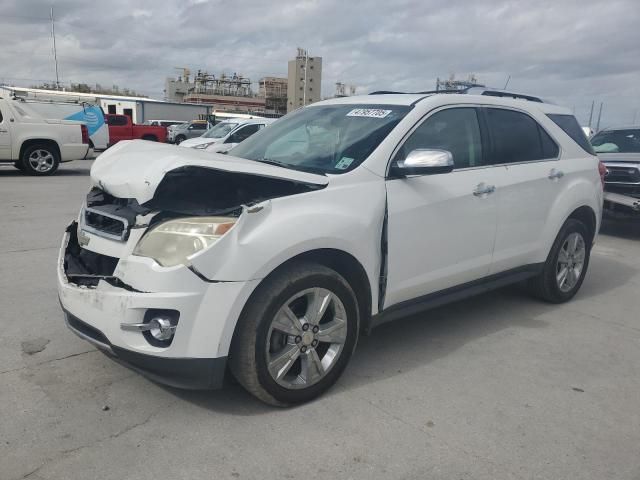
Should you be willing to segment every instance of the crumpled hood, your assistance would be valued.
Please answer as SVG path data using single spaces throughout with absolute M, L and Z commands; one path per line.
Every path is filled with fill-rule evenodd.
M 100 188 L 111 195 L 120 198 L 133 198 L 142 204 L 152 199 L 157 188 L 167 172 L 184 167 L 200 167 L 227 172 L 235 172 L 263 177 L 287 180 L 303 184 L 323 186 L 329 184 L 326 176 L 289 169 L 231 156 L 140 140 L 120 141 L 98 157 L 91 168 L 91 184 Z

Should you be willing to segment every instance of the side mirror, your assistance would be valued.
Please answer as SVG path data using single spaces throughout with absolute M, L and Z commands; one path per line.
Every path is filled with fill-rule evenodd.
M 410 175 L 427 175 L 448 173 L 452 171 L 454 167 L 453 157 L 451 152 L 445 150 L 429 149 L 417 149 L 410 152 L 405 159 L 394 163 L 391 170 L 394 176 L 403 177 Z

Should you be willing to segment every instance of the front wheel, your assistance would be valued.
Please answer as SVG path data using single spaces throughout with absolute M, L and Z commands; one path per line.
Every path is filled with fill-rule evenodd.
M 581 287 L 586 274 L 590 258 L 590 236 L 587 228 L 582 221 L 574 219 L 568 219 L 561 229 L 552 247 L 541 274 L 530 280 L 529 287 L 536 296 L 551 303 L 562 303 L 571 299 Z
M 175 144 L 178 145 L 183 141 L 187 138 L 186 137 L 182 135 L 180 135 L 175 138 Z
M 251 297 L 239 320 L 231 347 L 229 363 L 231 371 L 242 386 L 264 402 L 277 406 L 286 406 L 308 401 L 320 395 L 335 383 L 345 368 L 355 348 L 359 326 L 359 312 L 354 292 L 345 279 L 336 272 L 319 264 L 300 262 L 284 268 L 265 280 Z

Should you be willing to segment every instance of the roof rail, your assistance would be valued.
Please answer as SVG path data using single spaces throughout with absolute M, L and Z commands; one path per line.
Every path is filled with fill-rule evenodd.
M 384 90 L 372 92 L 368 95 L 399 94 L 420 94 L 424 95 L 437 94 L 468 94 L 508 98 L 528 100 L 533 102 L 544 103 L 544 102 L 541 98 L 534 96 L 501 90 L 493 89 L 488 89 L 484 87 L 468 87 L 468 88 L 457 90 L 436 90 L 413 92 L 384 91 Z

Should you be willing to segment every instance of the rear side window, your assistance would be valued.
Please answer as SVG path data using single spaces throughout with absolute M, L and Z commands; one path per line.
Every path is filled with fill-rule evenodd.
M 115 116 L 111 116 L 107 117 L 107 124 L 113 126 L 123 126 L 127 125 L 127 117 L 123 115 L 117 115 Z
M 557 125 L 570 137 L 584 150 L 591 155 L 596 155 L 591 144 L 585 135 L 583 130 L 576 119 L 573 115 L 559 114 L 548 114 L 547 116 Z
M 553 140 L 538 124 L 534 119 L 525 114 L 511 110 L 492 108 L 486 109 L 488 125 L 492 140 L 493 148 L 491 163 L 496 164 L 515 163 L 557 158 L 560 149 Z

